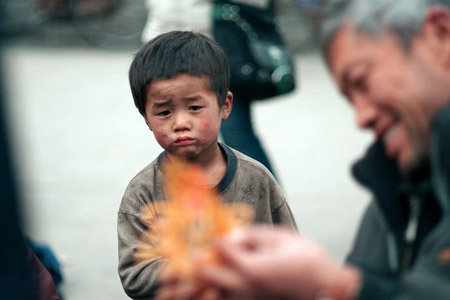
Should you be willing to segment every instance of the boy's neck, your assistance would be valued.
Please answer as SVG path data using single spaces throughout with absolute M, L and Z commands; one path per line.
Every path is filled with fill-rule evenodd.
M 210 186 L 215 186 L 219 184 L 226 172 L 227 167 L 227 163 L 226 158 L 220 147 L 217 142 L 210 152 L 209 150 L 206 155 L 201 155 L 193 159 L 188 159 L 187 162 L 194 164 L 201 167 L 204 171 L 210 182 Z M 167 158 L 170 162 L 170 156 L 168 153 Z

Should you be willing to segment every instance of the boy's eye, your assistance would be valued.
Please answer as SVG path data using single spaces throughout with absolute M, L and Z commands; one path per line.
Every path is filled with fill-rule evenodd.
M 168 110 L 164 110 L 166 111 L 162 111 L 155 114 L 158 116 L 166 116 L 170 114 L 170 111 Z
M 203 107 L 201 106 L 190 106 L 189 109 L 195 111 L 199 110 Z

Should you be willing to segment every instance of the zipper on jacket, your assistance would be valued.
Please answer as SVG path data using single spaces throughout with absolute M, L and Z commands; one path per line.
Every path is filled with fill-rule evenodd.
M 385 216 L 377 202 L 374 202 L 375 210 L 374 209 L 375 215 L 381 227 L 386 234 L 386 247 L 389 270 L 394 273 L 399 271 L 400 265 L 400 257 L 399 252 L 394 234 L 387 221 Z
M 409 196 L 410 211 L 409 218 L 404 238 L 405 240 L 405 248 L 402 259 L 401 267 L 401 271 L 405 271 L 411 264 L 414 253 L 414 244 L 417 237 L 417 233 L 419 222 L 421 207 L 420 199 L 414 195 Z

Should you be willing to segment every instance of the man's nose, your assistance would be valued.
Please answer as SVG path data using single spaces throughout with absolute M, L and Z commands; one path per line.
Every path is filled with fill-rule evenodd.
M 371 128 L 375 122 L 378 114 L 378 109 L 375 104 L 368 99 L 361 97 L 355 97 L 352 101 L 355 112 L 356 121 L 358 126 L 361 128 Z

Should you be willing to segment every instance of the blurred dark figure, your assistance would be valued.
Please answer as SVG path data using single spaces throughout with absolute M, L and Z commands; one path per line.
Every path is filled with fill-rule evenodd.
M 0 212 L 0 234 L 3 240 L 0 249 L 0 255 L 1 259 L 0 266 L 0 297 L 3 299 L 36 299 L 31 295 L 30 282 L 25 262 L 26 252 L 27 252 L 24 241 L 20 232 L 17 211 L 17 199 L 8 150 L 4 120 L 4 116 L 3 105 L 4 99 L 2 94 L 0 101 L 2 105 L 0 107 L 1 112 L 0 121 L 0 194 L 2 205 Z
M 21 231 L 20 208 L 18 193 L 9 145 L 6 117 L 5 105 L 5 90 L 3 84 L 3 69 L 2 60 L 4 35 L 5 31 L 1 27 L 0 32 L 0 200 L 2 204 L 2 209 L 0 209 L 0 236 L 2 239 L 2 244 L 0 248 L 0 299 L 29 300 L 37 299 L 48 300 L 56 300 L 60 299 L 55 287 L 53 280 L 49 273 L 26 243 Z M 0 12 L 3 12 L 2 7 L 4 2 L 0 1 Z
M 0 197 L 2 204 L 2 208 L 0 211 L 0 235 L 3 240 L 0 249 L 0 299 L 38 299 L 32 294 L 31 285 L 31 280 L 29 276 L 29 270 L 26 264 L 27 249 L 20 230 L 18 212 L 18 200 L 11 162 L 7 139 L 4 105 L 5 100 L 4 95 L 4 90 L 2 85 L 2 75 L 0 71 L 0 173 Z
M 2 205 L 2 209 L 0 209 L 0 235 L 3 240 L 0 249 L 0 298 L 5 299 L 36 299 L 31 290 L 31 282 L 26 262 L 27 249 L 20 230 L 18 212 L 18 198 L 10 156 L 6 126 L 4 106 L 5 96 L 3 84 L 2 62 L 0 59 L 0 197 Z M 4 2 L 0 2 L 0 12 L 5 11 L 1 9 Z M 5 39 L 3 34 L 0 37 L 0 43 Z M 2 29 L 0 33 L 3 33 Z
M 222 123 L 221 130 L 222 137 L 225 143 L 262 163 L 276 176 L 276 172 L 262 143 L 256 132 L 253 122 L 252 104 L 258 101 L 275 101 L 275 97 L 292 92 L 295 87 L 295 80 L 293 76 L 295 72 L 293 59 L 285 48 L 284 41 L 275 19 L 276 14 L 275 10 L 277 0 L 252 1 L 222 0 L 215 0 L 213 11 L 214 18 L 212 31 L 214 38 L 223 48 L 229 61 L 231 75 L 230 82 L 230 91 L 234 94 L 233 110 L 229 118 Z M 276 66 L 267 66 L 268 61 L 277 61 Z

